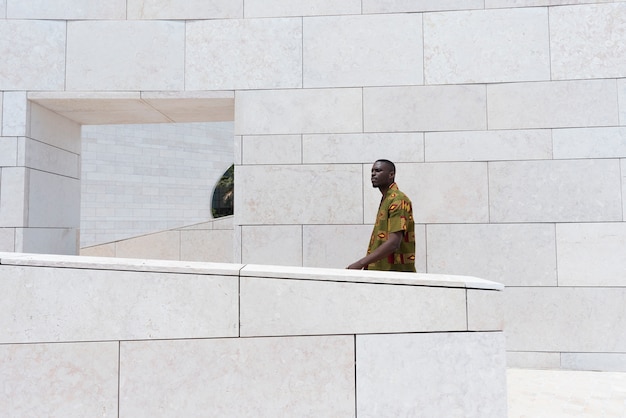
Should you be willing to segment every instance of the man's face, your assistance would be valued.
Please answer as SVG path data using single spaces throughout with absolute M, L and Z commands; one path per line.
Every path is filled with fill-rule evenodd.
M 371 170 L 371 180 L 373 188 L 387 188 L 393 183 L 395 174 L 391 169 L 391 167 L 383 162 L 375 162 Z

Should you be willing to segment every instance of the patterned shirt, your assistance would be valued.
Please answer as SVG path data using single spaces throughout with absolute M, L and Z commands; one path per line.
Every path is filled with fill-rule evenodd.
M 378 211 L 376 222 L 373 229 L 368 249 L 368 255 L 384 243 L 388 238 L 390 233 L 402 231 L 403 235 L 399 249 L 397 251 L 378 261 L 368 265 L 367 270 L 374 270 L 415 272 L 415 240 L 414 221 L 412 211 L 412 204 L 409 198 L 397 188 L 396 183 L 392 183 L 389 187 L 382 199 Z

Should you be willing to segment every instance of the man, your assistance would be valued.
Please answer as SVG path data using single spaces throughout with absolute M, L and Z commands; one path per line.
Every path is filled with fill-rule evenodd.
M 379 189 L 382 194 L 382 198 L 366 256 L 347 267 L 349 269 L 361 269 L 394 271 L 415 272 L 415 234 L 411 200 L 399 190 L 395 182 L 395 165 L 391 161 L 382 159 L 374 163 L 371 170 L 371 178 L 372 186 Z

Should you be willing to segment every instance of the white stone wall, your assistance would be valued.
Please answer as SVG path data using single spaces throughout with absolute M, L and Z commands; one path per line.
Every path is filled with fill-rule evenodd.
M 32 123 L 26 94 L 33 91 L 100 92 L 197 91 L 234 90 L 235 159 L 236 165 L 235 261 L 341 268 L 363 254 L 379 197 L 368 181 L 371 160 L 384 157 L 398 162 L 398 183 L 414 200 L 418 225 L 418 271 L 477 275 L 506 284 L 509 361 L 513 364 L 594 368 L 623 361 L 626 356 L 624 297 L 626 233 L 624 229 L 626 84 L 626 1 L 489 0 L 437 1 L 369 0 L 296 2 L 285 0 L 182 2 L 129 0 L 125 2 L 72 1 L 28 3 L 6 0 L 0 34 L 1 54 L 12 58 L 0 60 L 0 89 L 3 93 L 2 148 L 11 149 Z M 22 249 L 17 233 L 42 216 L 28 199 L 47 188 L 27 188 L 32 168 L 10 158 L 1 169 L 2 248 Z M 66 219 L 55 212 L 49 223 L 65 224 Z

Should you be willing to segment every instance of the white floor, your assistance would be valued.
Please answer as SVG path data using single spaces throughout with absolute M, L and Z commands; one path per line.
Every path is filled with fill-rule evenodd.
M 576 417 L 603 418 L 626 417 L 626 373 L 618 372 L 603 372 L 547 370 L 507 369 L 508 400 L 508 418 L 571 418 Z

